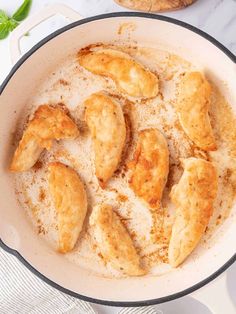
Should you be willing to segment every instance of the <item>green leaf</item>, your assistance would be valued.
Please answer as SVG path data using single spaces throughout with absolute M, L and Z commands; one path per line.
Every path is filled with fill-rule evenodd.
M 8 35 L 10 31 L 9 23 L 7 22 L 5 23 L 0 24 L 0 40 L 5 39 Z
M 7 15 L 5 11 L 1 10 L 0 11 L 0 40 L 5 39 L 9 34 L 12 31 L 19 25 L 19 22 L 26 18 L 28 15 L 31 7 L 32 1 L 33 0 L 24 0 L 24 2 L 23 3 L 13 15 L 11 18 Z
M 0 23 L 2 23 L 6 22 L 9 18 L 6 13 L 2 10 L 0 10 Z
M 10 31 L 13 31 L 19 24 L 20 23 L 12 19 L 11 18 L 8 22 Z
M 24 20 L 28 15 L 31 7 L 32 1 L 33 0 L 24 0 L 23 4 L 19 7 L 17 11 L 13 14 L 12 19 L 13 19 L 19 22 L 20 21 Z

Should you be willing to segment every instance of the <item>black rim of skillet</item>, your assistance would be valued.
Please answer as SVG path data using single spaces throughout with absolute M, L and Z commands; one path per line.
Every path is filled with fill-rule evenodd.
M 193 26 L 184 22 L 164 16 L 149 13 L 131 12 L 121 12 L 115 13 L 104 14 L 76 21 L 52 33 L 39 42 L 24 55 L 20 59 L 14 66 L 0 87 L 0 96 L 12 77 L 17 70 L 32 54 L 49 41 L 55 37 L 75 27 L 92 21 L 116 17 L 136 17 L 160 20 L 180 26 L 189 30 L 201 36 L 213 44 L 235 63 L 236 63 L 236 56 L 232 53 L 224 46 L 219 42 L 208 34 Z M 9 247 L 0 239 L 0 245 L 4 250 L 13 255 L 32 272 L 48 284 L 64 293 L 85 301 L 106 305 L 124 307 L 132 307 L 145 306 L 163 303 L 182 297 L 191 293 L 207 284 L 221 274 L 236 261 L 236 253 L 221 267 L 217 271 L 198 283 L 180 292 L 167 296 L 159 298 L 148 300 L 128 302 L 126 301 L 113 301 L 101 300 L 81 295 L 65 288 L 64 288 L 46 277 L 32 266 L 19 252 Z

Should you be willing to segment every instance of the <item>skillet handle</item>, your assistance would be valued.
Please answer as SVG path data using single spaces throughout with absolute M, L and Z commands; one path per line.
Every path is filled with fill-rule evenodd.
M 224 313 L 231 314 L 235 314 L 236 312 L 236 305 L 234 305 L 233 301 L 230 296 L 228 291 L 227 282 L 227 274 L 226 272 L 223 274 L 215 280 L 210 283 L 206 286 L 198 290 L 192 294 L 190 295 L 194 298 L 208 307 L 212 312 L 212 314 L 220 314 Z
M 61 4 L 57 4 L 50 6 L 46 7 L 39 12 L 29 17 L 18 26 L 12 33 L 10 37 L 10 52 L 12 63 L 15 64 L 21 56 L 22 54 L 20 46 L 20 41 L 21 39 L 25 34 L 36 26 L 40 24 L 44 21 L 55 15 L 59 14 L 69 19 L 73 22 L 78 20 L 82 18 L 78 13 L 69 7 L 65 5 Z

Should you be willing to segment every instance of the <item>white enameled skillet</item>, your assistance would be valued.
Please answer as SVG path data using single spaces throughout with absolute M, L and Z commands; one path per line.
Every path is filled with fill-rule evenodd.
M 12 176 L 8 170 L 11 148 L 11 133 L 25 105 L 44 76 L 48 73 L 68 55 L 77 51 L 86 45 L 98 42 L 126 42 L 128 38 L 119 34 L 118 29 L 122 23 L 131 23 L 135 26 L 129 35 L 129 40 L 138 44 L 162 47 L 183 56 L 190 61 L 201 66 L 211 78 L 220 88 L 222 92 L 236 110 L 236 57 L 217 41 L 196 28 L 184 23 L 167 17 L 150 14 L 129 12 L 108 14 L 82 19 L 77 13 L 62 5 L 58 5 L 46 9 L 35 16 L 31 17 L 16 29 L 12 36 L 10 45 L 13 62 L 17 61 L 13 68 L 3 83 L 0 90 L 0 182 L 0 243 L 1 247 L 18 258 L 29 269 L 49 284 L 58 289 L 71 295 L 88 301 L 117 306 L 137 306 L 155 304 L 172 300 L 193 292 L 211 281 L 227 269 L 236 259 L 235 249 L 236 229 L 236 205 L 232 210 L 230 217 L 219 227 L 220 236 L 214 245 L 200 254 L 198 258 L 194 260 L 190 258 L 182 267 L 171 271 L 162 276 L 149 276 L 137 278 L 111 279 L 97 277 L 89 272 L 71 263 L 61 255 L 54 252 L 36 235 L 24 212 L 17 202 L 14 190 Z M 58 13 L 76 21 L 53 33 L 41 41 L 22 57 L 18 60 L 20 56 L 19 39 L 29 30 L 47 18 Z M 222 277 L 221 292 L 226 298 L 224 277 Z M 204 299 L 211 301 L 211 292 Z M 200 298 L 201 290 L 194 295 Z M 232 310 L 233 306 L 228 299 L 228 305 Z M 220 305 L 219 300 L 214 300 L 215 305 Z

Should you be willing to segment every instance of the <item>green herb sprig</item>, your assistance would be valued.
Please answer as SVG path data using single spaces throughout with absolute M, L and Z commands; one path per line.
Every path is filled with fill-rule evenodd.
M 11 17 L 8 16 L 5 11 L 4 11 L 0 9 L 0 40 L 5 39 L 9 34 L 12 31 L 18 26 L 21 21 L 25 19 L 28 15 L 32 4 L 32 0 L 24 0 L 24 2 L 22 4 Z

